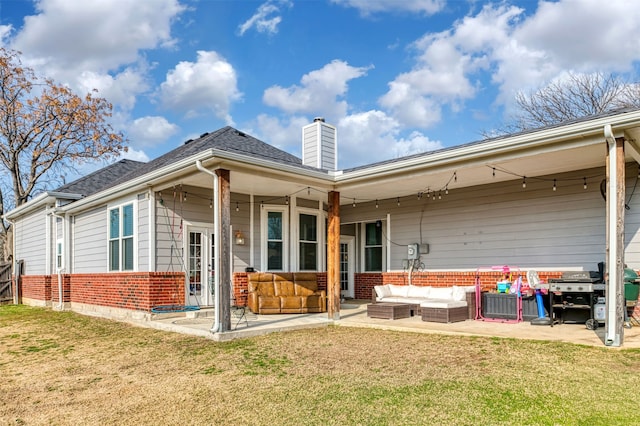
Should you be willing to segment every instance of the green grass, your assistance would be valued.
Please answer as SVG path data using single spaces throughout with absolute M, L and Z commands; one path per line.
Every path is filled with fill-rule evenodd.
M 64 312 L 18 306 L 1 306 L 0 311 L 0 424 L 108 424 L 365 425 L 640 425 L 640 413 L 635 395 L 640 375 L 640 351 L 510 339 L 450 336 L 336 327 L 280 333 L 222 343 Z

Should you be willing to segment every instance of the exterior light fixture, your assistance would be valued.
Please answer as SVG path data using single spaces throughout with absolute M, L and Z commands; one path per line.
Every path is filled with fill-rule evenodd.
M 236 230 L 234 238 L 236 246 L 237 245 L 243 245 L 245 244 L 245 240 L 244 236 L 240 230 Z

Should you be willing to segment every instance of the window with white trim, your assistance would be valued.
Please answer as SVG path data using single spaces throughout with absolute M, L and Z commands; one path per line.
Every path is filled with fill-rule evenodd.
M 262 210 L 261 219 L 261 228 L 262 232 L 261 245 L 261 257 L 263 268 L 268 271 L 284 271 L 288 269 L 287 256 L 288 252 L 287 247 L 287 222 L 287 210 L 285 207 L 273 206 L 264 206 Z
M 62 239 L 58 239 L 56 243 L 56 269 L 60 270 L 61 269 L 63 268 L 63 241 Z
M 108 248 L 109 260 L 109 271 L 129 271 L 134 270 L 134 231 L 135 227 L 134 220 L 134 203 L 128 203 L 109 209 L 108 217 L 109 237 Z
M 364 223 L 365 230 L 364 235 L 364 269 L 368 272 L 381 272 L 383 269 L 383 249 L 382 226 L 382 221 Z
M 318 268 L 318 216 L 314 214 L 299 213 L 299 225 L 298 229 L 299 233 L 299 250 L 298 254 L 299 266 L 299 270 L 304 271 L 316 271 Z

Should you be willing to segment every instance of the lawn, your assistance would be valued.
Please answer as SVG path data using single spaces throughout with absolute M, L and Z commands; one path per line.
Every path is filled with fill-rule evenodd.
M 259 337 L 223 343 L 64 312 L 18 306 L 0 306 L 0 423 L 7 424 L 103 425 L 107 424 L 316 425 L 528 425 L 621 425 L 640 424 L 640 411 L 636 397 L 640 383 L 640 351 L 521 340 L 463 337 L 336 327 L 271 334 Z

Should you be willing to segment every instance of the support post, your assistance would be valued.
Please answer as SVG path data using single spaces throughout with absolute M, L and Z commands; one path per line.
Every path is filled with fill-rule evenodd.
M 624 260 L 624 227 L 625 167 L 624 139 L 607 136 L 607 143 L 608 147 L 607 164 L 606 231 L 607 236 L 606 251 L 606 273 L 608 277 L 606 285 L 606 322 L 605 345 L 610 346 L 621 346 L 623 342 L 623 321 L 625 305 L 623 294 Z M 605 128 L 605 135 L 611 135 L 611 130 L 609 125 L 608 132 Z
M 230 214 L 230 170 L 218 169 L 214 171 L 218 177 L 218 200 L 219 216 L 218 225 L 214 235 L 215 241 L 215 247 L 218 248 L 219 262 L 219 269 L 213 272 L 219 276 L 219 291 L 216 295 L 219 299 L 219 304 L 220 314 L 219 318 L 220 324 L 220 332 L 230 331 L 231 327 L 230 311 L 231 299 L 231 264 L 230 259 L 231 245 L 231 234 L 230 229 L 231 225 Z
M 331 320 L 340 320 L 340 260 L 339 256 L 340 252 L 340 193 L 332 190 L 328 195 L 328 226 L 327 249 L 327 304 L 328 318 Z

